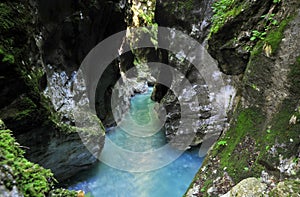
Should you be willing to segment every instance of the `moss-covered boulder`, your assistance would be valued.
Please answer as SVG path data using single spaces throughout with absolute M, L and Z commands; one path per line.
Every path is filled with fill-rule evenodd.
M 40 196 L 44 196 L 51 190 L 53 185 L 55 184 L 55 180 L 51 171 L 31 162 L 24 158 L 24 150 L 22 150 L 20 145 L 16 142 L 10 130 L 6 130 L 2 121 L 0 119 L 0 128 L 1 126 L 0 135 L 0 175 L 1 179 L 0 184 L 0 195 L 3 196 Z

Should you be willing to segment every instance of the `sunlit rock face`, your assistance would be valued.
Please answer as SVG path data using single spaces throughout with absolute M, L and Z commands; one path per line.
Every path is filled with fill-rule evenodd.
M 91 49 L 104 39 L 109 36 L 122 30 L 126 29 L 125 16 L 125 4 L 119 1 L 112 2 L 106 1 L 80 2 L 82 1 L 48 1 L 40 0 L 38 3 L 38 9 L 42 26 L 40 34 L 40 43 L 43 54 L 43 59 L 47 73 L 49 87 L 45 92 L 51 99 L 56 110 L 62 113 L 65 122 L 72 122 L 72 118 L 70 112 L 76 101 L 76 93 L 72 92 L 74 88 L 74 80 L 76 75 L 76 71 L 79 67 L 82 61 Z M 96 106 L 99 118 L 103 121 L 107 115 L 107 92 L 120 76 L 120 72 L 118 67 L 110 67 L 107 71 L 107 76 L 101 80 L 102 84 L 101 89 L 104 89 L 96 92 L 97 101 Z
M 130 99 L 134 94 L 146 92 L 148 89 L 148 85 L 154 84 L 155 79 L 151 74 L 148 63 L 146 62 L 156 62 L 159 58 L 156 50 L 149 48 L 134 49 L 133 46 L 140 42 L 143 42 L 143 38 L 140 37 L 140 33 L 135 29 L 138 28 L 148 26 L 154 26 L 150 31 L 153 36 L 153 40 L 155 43 L 156 27 L 154 24 L 155 1 L 140 1 L 134 0 L 132 1 L 126 1 L 124 8 L 126 15 L 123 20 L 126 22 L 126 31 L 125 31 L 121 42 L 118 49 L 118 53 L 119 57 L 107 66 L 98 83 L 96 94 L 96 108 L 97 114 L 103 122 L 105 126 L 110 126 L 115 125 L 115 121 L 119 118 L 114 117 L 112 110 L 119 117 L 129 109 L 130 103 Z M 124 48 L 128 47 L 130 45 L 130 51 L 124 51 Z M 116 100 L 119 102 L 111 103 L 112 100 Z
M 92 48 L 107 37 L 122 30 L 126 29 L 125 16 L 125 5 L 119 1 L 112 2 L 106 1 L 80 2 L 82 1 L 48 1 L 40 0 L 38 3 L 38 9 L 42 26 L 40 34 L 41 40 L 41 49 L 43 52 L 43 60 L 47 71 L 48 81 L 50 86 L 47 93 L 51 98 L 56 110 L 62 113 L 66 121 L 72 120 L 70 113 L 76 99 L 76 93 L 72 93 L 76 71 L 79 67 L 82 61 Z M 98 102 L 95 104 L 99 110 L 98 116 L 104 121 L 107 112 L 105 100 L 106 94 L 109 88 L 108 86 L 113 85 L 120 76 L 119 67 L 107 71 L 109 76 L 102 80 L 104 91 L 97 91 Z
M 191 111 L 197 111 L 198 117 L 194 119 L 196 130 L 196 135 L 191 145 L 198 145 L 203 142 L 204 136 L 208 133 L 213 136 L 217 136 L 225 128 L 226 116 L 217 116 L 215 105 L 224 105 L 224 114 L 230 111 L 235 94 L 234 82 L 238 77 L 227 76 L 218 70 L 210 77 L 217 79 L 224 78 L 224 86 L 220 88 L 217 92 L 210 92 L 207 84 L 203 77 L 207 73 L 200 73 L 195 66 L 190 63 L 186 58 L 189 54 L 172 54 L 166 51 L 163 58 L 165 63 L 180 71 L 191 84 L 194 91 L 190 91 L 186 89 L 182 89 L 183 97 L 190 98 L 184 102 Z M 155 18 L 158 25 L 171 27 L 182 31 L 196 40 L 201 44 L 205 45 L 205 39 L 209 32 L 209 28 L 211 21 L 212 12 L 211 7 L 212 1 L 191 1 L 157 1 Z M 184 137 L 187 131 L 178 131 L 181 120 L 181 116 L 180 112 L 181 108 L 178 98 L 165 86 L 161 84 L 156 84 L 152 97 L 153 100 L 160 102 L 165 106 L 167 113 L 167 118 L 165 126 L 167 138 L 171 141 L 177 135 Z M 166 83 L 169 87 L 179 85 L 181 79 L 174 77 L 170 77 Z M 167 69 L 162 71 L 157 77 L 161 80 L 167 75 L 172 75 L 171 71 Z M 192 100 L 196 97 L 198 100 L 198 104 Z
M 209 28 L 211 21 L 212 11 L 211 6 L 213 1 L 197 0 L 189 0 L 185 1 L 181 0 L 180 1 L 162 0 L 158 0 L 156 3 L 156 8 L 155 19 L 159 26 L 163 26 L 170 27 L 174 27 L 187 33 L 194 38 L 198 40 L 202 43 L 209 32 Z

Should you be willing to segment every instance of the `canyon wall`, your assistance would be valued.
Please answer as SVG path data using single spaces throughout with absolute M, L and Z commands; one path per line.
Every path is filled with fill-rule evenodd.
M 240 0 L 233 3 L 215 5 L 217 11 L 214 16 L 215 20 L 211 28 L 211 34 L 208 41 L 209 53 L 218 60 L 220 70 L 229 75 L 236 75 L 243 73 L 240 81 L 234 111 L 229 120 L 230 125 L 228 129 L 224 130 L 220 138 L 208 154 L 201 168 L 195 178 L 186 196 L 236 196 L 254 196 L 261 195 L 278 196 L 299 194 L 299 188 L 294 186 L 299 184 L 299 159 L 300 155 L 299 116 L 299 69 L 300 41 L 298 32 L 300 27 L 299 21 L 299 2 L 291 0 L 287 1 L 246 1 Z

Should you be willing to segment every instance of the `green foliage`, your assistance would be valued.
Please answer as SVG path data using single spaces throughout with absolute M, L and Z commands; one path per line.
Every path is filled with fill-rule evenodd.
M 278 25 L 278 21 L 275 19 L 274 18 L 275 14 L 265 14 L 267 15 L 262 15 L 261 18 L 265 19 L 267 22 L 268 23 L 272 25 L 276 25 L 274 26 Z M 269 29 L 270 27 L 270 25 L 267 25 L 269 26 L 265 29 Z
M 270 48 L 269 47 L 270 54 L 275 53 L 281 41 L 283 36 L 283 32 L 286 26 L 290 19 L 286 19 L 281 22 L 279 26 L 279 21 L 275 19 L 276 15 L 273 13 L 269 13 L 264 15 L 260 17 L 264 20 L 260 22 L 263 27 L 263 29 L 259 30 L 254 30 L 252 31 L 252 35 L 250 39 L 250 41 L 259 41 L 263 40 Z M 260 48 L 261 47 L 265 44 L 259 44 Z M 260 53 L 262 51 L 260 50 L 259 50 Z M 257 54 L 258 51 L 255 52 Z
M 139 14 L 146 23 L 148 25 L 152 25 L 154 20 L 154 12 L 151 12 L 147 14 L 142 11 L 140 11 Z
M 217 144 L 217 145 L 222 146 L 227 146 L 227 141 L 225 140 L 220 140 L 222 141 L 218 141 Z
M 13 55 L 5 52 L 4 51 L 1 47 L 0 49 L 0 55 L 3 56 L 2 61 L 3 62 L 5 63 L 6 62 L 10 64 L 14 64 L 15 60 Z
M 266 32 L 262 32 L 255 30 L 253 30 L 252 33 L 252 38 L 251 36 L 250 40 L 253 41 L 257 39 L 264 40 L 267 33 Z
M 269 29 L 272 29 L 263 35 L 262 34 L 261 32 L 256 32 L 256 38 L 254 39 L 252 35 L 251 40 L 257 40 L 259 40 L 258 41 L 254 47 L 251 52 L 251 56 L 254 57 L 262 53 L 262 48 L 263 50 L 264 43 L 266 43 L 271 46 L 272 52 L 272 54 L 276 53 L 282 40 L 284 36 L 284 34 L 283 34 L 286 27 L 292 18 L 293 17 L 290 17 L 286 19 L 282 21 L 281 21 L 279 25 L 276 25 L 276 28 L 272 28 L 274 29 L 268 28 Z M 262 39 L 256 39 L 260 36 L 262 36 Z
M 259 91 L 259 87 L 258 89 L 257 85 L 253 84 L 251 84 L 251 86 L 254 90 Z
M 140 19 L 142 19 L 143 20 L 139 20 L 139 25 L 144 26 L 150 26 L 154 24 L 155 10 L 153 9 L 155 9 L 153 5 L 155 5 L 155 1 L 152 0 L 148 2 L 151 4 L 147 4 L 147 0 L 146 2 L 141 2 L 142 4 L 143 5 L 138 8 L 136 8 L 137 10 L 133 12 L 137 12 Z
M 281 22 L 278 27 L 273 30 L 270 31 L 265 39 L 265 42 L 271 45 L 273 53 L 275 53 L 277 50 L 281 42 L 284 35 L 283 34 L 285 29 L 287 25 L 291 19 L 292 18 L 289 18 L 282 21 Z
M 12 169 L 13 177 L 16 181 L 16 183 L 13 183 L 9 180 L 4 180 L 6 188 L 11 189 L 14 184 L 21 190 L 25 197 L 43 197 L 47 193 L 48 193 L 53 185 L 55 180 L 50 170 L 47 170 L 38 165 L 31 162 L 23 157 L 24 151 L 20 148 L 18 144 L 13 137 L 10 130 L 0 130 L 0 156 L 1 160 L 0 162 L 0 166 L 7 165 Z
M 221 1 L 216 1 L 212 6 L 212 7 L 214 14 L 212 20 L 212 24 L 211 31 L 212 33 L 216 33 L 219 29 L 224 23 L 226 19 L 225 17 L 225 13 L 227 12 L 229 8 L 234 2 L 234 0 L 219 0 Z
M 273 0 L 273 3 L 276 4 L 281 2 L 281 0 Z
M 213 33 L 219 32 L 218 31 L 224 24 L 228 18 L 231 18 L 236 16 L 241 13 L 245 5 L 235 5 L 236 1 L 234 0 L 218 0 L 220 1 L 215 1 L 212 6 L 212 7 L 214 14 L 212 18 L 212 26 L 210 31 L 211 35 Z
M 15 62 L 14 57 L 12 54 L 6 54 L 2 60 L 2 62 L 7 62 L 11 64 L 13 64 Z
M 169 12 L 180 17 L 181 16 L 189 17 L 187 13 L 191 13 L 192 11 L 195 7 L 195 3 L 198 3 L 194 0 L 181 0 L 177 1 L 172 1 L 163 3 L 164 9 L 165 9 Z
M 14 24 L 13 18 L 10 18 L 12 14 L 12 10 L 10 6 L 8 4 L 4 3 L 0 3 L 0 25 L 1 29 L 0 31 L 2 32 L 10 29 L 13 28 L 15 23 Z
M 157 38 L 158 30 L 158 25 L 157 23 L 153 23 L 153 24 L 150 25 L 152 26 L 142 27 L 142 31 L 146 34 L 149 34 L 150 36 L 150 40 L 152 44 L 153 44 L 156 49 L 157 49 L 158 43 L 158 36 Z M 133 60 L 137 62 L 134 62 L 134 65 L 138 65 L 140 63 L 139 60 Z

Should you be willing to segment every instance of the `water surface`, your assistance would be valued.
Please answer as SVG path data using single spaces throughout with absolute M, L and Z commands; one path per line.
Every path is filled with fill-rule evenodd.
M 91 169 L 81 172 L 70 184 L 69 189 L 83 190 L 87 193 L 89 192 L 96 197 L 179 197 L 184 194 L 196 173 L 200 167 L 203 159 L 198 157 L 198 150 L 191 150 L 185 152 L 176 160 L 170 164 L 162 168 L 156 170 L 145 172 L 129 172 L 116 169 L 109 166 L 101 162 Z M 160 131 L 160 123 L 159 119 L 156 115 L 154 108 L 155 104 L 150 98 L 152 88 L 147 93 L 135 95 L 131 100 L 131 106 L 129 114 L 123 119 L 121 128 L 117 127 L 109 131 L 106 136 L 118 146 L 130 151 L 141 152 L 154 150 L 161 147 L 166 144 L 163 128 Z

